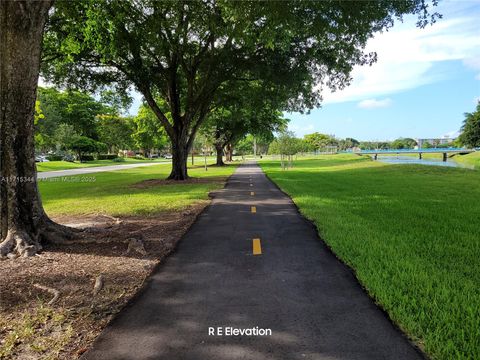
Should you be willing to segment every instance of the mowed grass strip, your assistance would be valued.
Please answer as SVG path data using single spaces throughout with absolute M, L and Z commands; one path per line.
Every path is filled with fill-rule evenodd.
M 297 160 L 291 170 L 282 171 L 278 161 L 262 162 L 261 166 L 271 179 L 290 195 L 305 215 L 317 224 L 321 236 L 341 259 L 355 270 L 358 278 L 372 296 L 389 314 L 392 319 L 434 359 L 480 359 L 480 219 L 479 215 L 480 193 L 480 172 L 466 169 L 416 165 L 390 165 L 363 159 L 354 155 L 323 156 L 316 160 Z
M 465 155 L 455 155 L 454 160 L 460 163 L 470 166 L 474 167 L 476 169 L 480 169 L 480 151 L 476 151 L 476 152 Z
M 118 162 L 111 160 L 98 160 L 83 162 L 82 163 L 77 161 L 73 162 L 61 161 L 54 161 L 42 162 L 36 163 L 37 172 L 41 172 L 63 170 L 77 169 L 81 168 L 96 167 L 118 165 L 122 165 L 142 163 L 158 162 L 159 163 L 170 163 L 170 161 L 165 159 L 143 159 L 125 158 L 124 161 Z
M 40 191 L 46 212 L 51 216 L 93 214 L 97 213 L 117 216 L 126 215 L 150 215 L 166 211 L 179 211 L 194 203 L 208 200 L 208 192 L 222 187 L 224 180 L 234 172 L 236 165 L 221 167 L 210 166 L 207 171 L 201 166 L 189 168 L 189 175 L 194 178 L 201 178 L 206 181 L 171 182 L 141 186 L 136 186 L 143 181 L 155 179 L 165 179 L 169 174 L 171 167 L 170 163 L 156 166 L 143 167 L 126 170 L 88 174 L 61 178 L 47 179 L 39 182 Z

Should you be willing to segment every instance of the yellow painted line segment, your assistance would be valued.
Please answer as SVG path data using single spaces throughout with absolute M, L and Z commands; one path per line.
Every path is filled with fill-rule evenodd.
M 256 213 L 256 206 L 251 206 L 251 213 Z
M 261 242 L 259 238 L 255 238 L 254 240 L 253 238 L 253 255 L 262 255 Z

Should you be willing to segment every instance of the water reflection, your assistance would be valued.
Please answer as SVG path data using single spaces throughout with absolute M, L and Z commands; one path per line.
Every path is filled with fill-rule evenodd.
M 449 159 L 445 162 L 440 159 L 439 160 L 433 159 L 419 159 L 414 157 L 404 156 L 378 156 L 378 161 L 394 164 L 418 164 L 436 166 L 454 167 L 465 168 L 473 169 L 473 167 L 465 164 L 458 163 L 451 159 Z

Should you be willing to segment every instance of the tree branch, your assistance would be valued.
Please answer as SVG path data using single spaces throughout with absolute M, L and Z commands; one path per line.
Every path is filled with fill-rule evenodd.
M 175 137 L 174 129 L 173 128 L 169 121 L 156 102 L 153 97 L 150 90 L 147 86 L 144 86 L 139 88 L 140 91 L 151 108 L 164 127 L 167 133 L 173 141 Z

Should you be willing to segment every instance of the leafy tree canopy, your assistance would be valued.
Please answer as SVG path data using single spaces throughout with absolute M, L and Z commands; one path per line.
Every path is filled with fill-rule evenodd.
M 37 128 L 37 132 L 53 137 L 59 124 L 67 124 L 73 126 L 76 132 L 83 136 L 97 139 L 98 135 L 96 132 L 95 117 L 100 114 L 111 114 L 116 113 L 115 109 L 97 100 L 89 94 L 75 90 L 63 91 L 53 88 L 40 88 L 38 90 L 37 98 L 40 103 L 44 117 L 38 124 Z
M 163 128 L 150 108 L 144 105 L 142 105 L 139 109 L 138 115 L 133 118 L 133 132 L 131 136 L 136 146 L 137 147 L 147 153 L 154 148 L 164 150 L 169 146 L 168 138 Z
M 460 136 L 460 141 L 464 146 L 471 147 L 480 147 L 480 102 L 478 102 L 475 111 L 470 113 L 465 113 L 465 117 L 462 128 L 461 127 L 462 132 Z
M 121 117 L 117 115 L 98 115 L 96 118 L 96 126 L 99 140 L 105 144 L 106 144 L 109 152 L 113 154 L 116 150 L 132 148 L 133 142 L 132 136 L 133 130 L 132 118 Z
M 59 0 L 51 15 L 44 39 L 44 53 L 43 72 L 47 79 L 59 84 L 96 88 L 103 85 L 114 86 L 124 94 L 132 84 L 141 92 L 170 137 L 174 152 L 172 178 L 186 179 L 186 156 L 193 143 L 197 131 L 207 115 L 220 87 L 227 81 L 249 81 L 261 79 L 288 96 L 288 105 L 291 110 L 303 111 L 319 105 L 321 101 L 321 90 L 327 87 L 333 90 L 344 88 L 350 81 L 350 73 L 354 65 L 370 64 L 376 60 L 375 53 L 363 53 L 366 42 L 376 32 L 392 27 L 395 18 L 410 13 L 418 14 L 420 27 L 433 20 L 438 15 L 428 13 L 427 0 L 400 0 L 341 2 L 313 1 L 159 1 L 101 1 L 93 0 L 75 1 Z M 161 106 L 156 99 L 163 99 L 166 108 Z
M 327 135 L 316 132 L 314 133 L 305 135 L 304 137 L 304 141 L 309 145 L 310 150 L 318 150 L 327 146 L 334 146 L 338 143 L 334 136 Z

